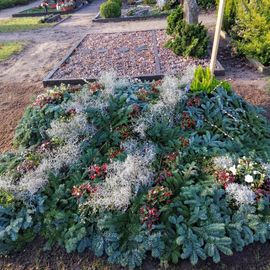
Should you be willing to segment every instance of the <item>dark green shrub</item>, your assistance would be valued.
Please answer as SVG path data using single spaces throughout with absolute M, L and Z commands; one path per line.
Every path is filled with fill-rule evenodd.
M 209 39 L 206 28 L 200 24 L 188 24 L 184 21 L 179 22 L 173 35 L 173 38 L 167 42 L 165 46 L 173 51 L 177 55 L 181 55 L 186 57 L 191 56 L 201 58 L 207 54 L 207 50 Z
M 206 9 L 211 8 L 215 6 L 215 0 L 198 0 L 197 2 L 198 4 L 201 8 Z
M 208 46 L 209 38 L 207 34 L 207 29 L 203 25 L 199 24 L 188 24 L 184 19 L 183 9 L 180 6 L 168 16 L 167 21 L 167 31 L 166 29 L 167 34 L 171 35 L 172 39 L 167 42 L 165 46 L 171 49 L 175 54 L 185 56 L 203 57 L 206 55 Z
M 121 8 L 122 6 L 122 0 L 109 0 L 110 2 L 114 2 L 117 3 Z
M 180 6 L 172 12 L 167 18 L 167 27 L 166 31 L 168 35 L 172 35 L 173 34 L 178 22 L 182 21 L 184 17 L 184 15 L 183 10 L 181 6 Z
M 179 6 L 179 2 L 176 0 L 167 0 L 163 8 L 163 10 L 169 10 L 177 8 Z
M 144 0 L 143 2 L 145 3 L 143 4 L 152 5 L 157 3 L 156 0 Z
M 101 17 L 105 18 L 109 18 L 120 17 L 121 15 L 121 8 L 119 4 L 115 2 L 111 1 L 110 1 L 103 3 L 100 7 L 100 11 Z

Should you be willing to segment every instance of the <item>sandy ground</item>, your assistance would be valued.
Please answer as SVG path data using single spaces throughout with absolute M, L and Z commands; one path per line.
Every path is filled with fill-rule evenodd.
M 25 108 L 30 102 L 32 97 L 44 91 L 42 80 L 46 75 L 62 58 L 66 54 L 68 49 L 76 42 L 88 33 L 114 32 L 140 30 L 155 29 L 162 29 L 166 27 L 166 20 L 164 19 L 133 22 L 107 23 L 103 24 L 97 23 L 92 23 L 91 19 L 98 13 L 99 6 L 104 0 L 95 0 L 89 5 L 72 15 L 72 17 L 64 22 L 54 27 L 31 31 L 27 31 L 18 33 L 0 33 L 0 41 L 24 41 L 26 45 L 25 49 L 20 54 L 12 56 L 9 60 L 0 63 L 0 153 L 10 149 L 15 127 Z M 221 55 L 227 70 L 226 79 L 230 79 L 237 89 L 242 89 L 249 84 L 249 89 L 257 88 L 262 89 L 266 89 L 266 79 L 252 69 L 248 68 L 245 62 L 239 69 L 238 64 L 238 59 L 234 62 L 230 60 L 230 55 L 225 53 L 225 57 Z M 201 14 L 200 20 L 213 32 L 216 16 L 215 12 Z M 25 7 L 15 7 L 15 8 L 4 10 L 0 12 L 0 19 L 9 17 L 13 13 L 25 9 Z M 220 52 L 228 51 L 225 42 Z M 27 7 L 36 5 L 38 1 L 26 6 Z

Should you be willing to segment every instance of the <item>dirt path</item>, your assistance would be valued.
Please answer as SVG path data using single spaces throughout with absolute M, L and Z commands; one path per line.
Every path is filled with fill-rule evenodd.
M 72 17 L 56 27 L 17 33 L 4 33 L 0 34 L 0 41 L 25 41 L 27 45 L 23 52 L 14 56 L 8 60 L 0 63 L 0 152 L 10 149 L 13 135 L 14 129 L 25 108 L 30 102 L 32 97 L 44 91 L 42 84 L 42 80 L 52 67 L 61 60 L 71 46 L 86 34 L 93 32 L 112 32 L 166 28 L 166 19 L 157 20 L 130 22 L 110 23 L 101 24 L 99 23 L 92 23 L 91 19 L 96 15 L 103 0 L 95 0 L 89 5 L 72 15 Z M 248 85 L 253 83 L 258 84 L 260 89 L 265 88 L 265 78 L 259 75 L 251 69 L 249 70 L 245 65 L 241 71 L 231 60 L 228 54 L 224 62 L 228 70 L 226 78 L 232 80 L 233 84 L 240 83 L 239 90 L 244 85 Z M 200 20 L 213 32 L 216 17 L 215 12 L 210 13 L 205 13 L 200 16 Z M 0 19 L 14 12 L 26 7 L 18 7 L 6 10 L 0 12 Z M 36 2 L 29 4 L 34 6 Z

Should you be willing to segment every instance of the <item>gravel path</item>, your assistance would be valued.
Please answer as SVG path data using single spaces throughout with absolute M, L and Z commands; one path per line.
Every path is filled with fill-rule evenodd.
M 149 76 L 164 74 L 179 74 L 190 66 L 198 65 L 207 66 L 209 63 L 209 58 L 203 59 L 177 57 L 171 50 L 164 47 L 169 37 L 166 35 L 165 30 L 153 30 L 149 31 L 144 31 L 98 34 L 89 34 L 66 61 L 57 71 L 54 75 L 52 79 L 70 79 L 79 78 L 90 79 L 97 78 L 105 71 L 114 69 L 119 77 L 126 76 L 134 77 Z

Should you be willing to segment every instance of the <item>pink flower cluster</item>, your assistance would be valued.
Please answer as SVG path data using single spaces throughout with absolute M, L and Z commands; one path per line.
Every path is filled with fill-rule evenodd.
M 17 166 L 17 171 L 22 174 L 24 174 L 30 171 L 35 169 L 37 166 L 36 162 L 32 160 L 26 159 L 24 161 Z
M 35 101 L 33 102 L 32 106 L 35 107 L 43 108 L 45 105 L 49 104 L 54 103 L 62 99 L 63 95 L 62 93 L 58 92 L 54 92 L 49 94 L 42 94 L 38 96 L 37 97 Z
M 232 173 L 232 172 L 224 170 L 221 170 L 216 172 L 216 176 L 219 183 L 223 185 L 226 190 L 227 185 L 231 183 L 235 182 L 235 177 Z
M 86 194 L 90 195 L 96 192 L 97 191 L 97 187 L 93 187 L 88 183 L 84 184 L 83 184 L 78 187 L 74 186 L 73 187 L 71 191 L 72 196 L 76 198 L 79 198 L 85 194 Z
M 89 176 L 91 180 L 95 180 L 97 178 L 105 178 L 106 174 L 107 174 L 107 170 L 108 166 L 105 162 L 104 164 L 100 166 L 96 165 L 93 165 L 89 167 Z
M 182 117 L 181 125 L 182 129 L 192 129 L 196 127 L 196 121 L 193 119 L 192 118 L 188 112 L 183 112 Z
M 148 191 L 148 193 L 146 197 L 146 203 L 140 209 L 141 221 L 142 223 L 146 223 L 148 229 L 151 229 L 153 225 L 157 223 L 159 221 L 160 211 L 161 207 L 171 202 L 171 199 L 172 193 L 167 187 L 161 186 L 157 186 Z

